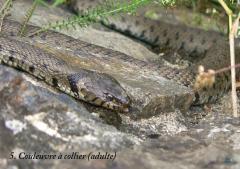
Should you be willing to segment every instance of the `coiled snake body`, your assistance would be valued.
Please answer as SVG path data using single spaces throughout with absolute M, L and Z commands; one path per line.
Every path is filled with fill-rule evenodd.
M 27 72 L 53 86 L 74 97 L 99 106 L 114 110 L 123 111 L 127 111 L 130 104 L 130 99 L 124 90 L 116 80 L 108 75 L 72 66 L 65 61 L 31 43 L 36 37 L 23 39 L 15 38 L 20 24 L 17 22 L 5 19 L 3 23 L 2 32 L 5 35 L 0 35 L 0 62 L 10 66 Z M 152 67 L 158 70 L 159 74 L 180 84 L 187 86 L 192 86 L 194 81 L 195 73 L 195 69 L 199 63 L 209 68 L 217 69 L 229 65 L 228 56 L 228 46 L 224 38 L 217 33 L 203 31 L 180 26 L 176 28 L 169 24 L 149 20 L 142 17 L 132 17 L 127 16 L 106 25 L 135 37 L 156 46 L 166 47 L 173 50 L 182 51 L 187 55 L 197 57 L 198 62 L 189 68 L 180 70 L 164 66 L 160 67 L 152 63 Z M 129 56 L 112 50 L 89 44 L 84 42 L 53 31 L 48 31 L 40 35 L 40 39 L 44 40 L 49 39 L 53 46 L 58 45 L 64 48 L 70 48 L 77 52 L 97 52 L 103 55 L 107 53 L 114 57 L 122 57 L 129 58 Z M 196 92 L 195 104 L 200 104 L 215 100 L 230 88 L 229 76 L 229 72 L 221 75 L 216 78 L 216 82 L 212 88 L 203 90 Z M 27 30 L 29 33 L 40 28 L 28 25 Z M 240 60 L 238 54 L 236 63 Z M 237 49 L 237 55 L 239 50 Z M 29 41 L 28 43 L 24 40 Z

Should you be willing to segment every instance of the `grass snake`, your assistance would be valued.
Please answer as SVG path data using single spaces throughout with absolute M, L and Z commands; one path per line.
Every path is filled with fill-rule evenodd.
M 44 81 L 50 85 L 76 98 L 98 106 L 102 106 L 109 109 L 126 112 L 131 103 L 130 99 L 127 94 L 118 82 L 112 77 L 106 74 L 80 68 L 71 65 L 54 54 L 37 46 L 34 41 L 44 41 L 53 46 L 59 46 L 70 49 L 75 52 L 80 53 L 88 53 L 104 55 L 109 55 L 121 59 L 130 60 L 142 66 L 146 65 L 155 71 L 159 72 L 160 75 L 175 82 L 188 87 L 193 85 L 195 76 L 195 72 L 197 65 L 202 64 L 207 68 L 218 69 L 230 65 L 229 60 L 228 44 L 223 36 L 215 32 L 201 30 L 184 26 L 177 26 L 159 21 L 154 21 L 141 16 L 134 16 L 122 15 L 120 19 L 114 20 L 110 19 L 105 25 L 130 36 L 141 40 L 149 44 L 154 47 L 156 46 L 167 49 L 172 52 L 178 52 L 195 62 L 191 67 L 181 70 L 162 65 L 162 66 L 152 63 L 148 63 L 135 59 L 116 51 L 87 43 L 54 31 L 50 31 L 43 33 L 38 36 L 29 38 L 19 38 L 16 36 L 21 23 L 11 20 L 5 19 L 3 23 L 2 32 L 0 36 L 0 62 L 7 65 L 24 71 Z M 209 88 L 205 88 L 196 92 L 196 97 L 193 104 L 199 104 L 214 101 L 230 88 L 230 73 L 227 72 L 217 76 L 213 87 Z M 30 33 L 40 28 L 29 24 L 26 31 Z M 239 63 L 239 49 L 236 47 L 236 62 Z M 86 7 L 80 2 L 73 4 L 78 7 L 84 8 Z M 236 75 L 239 76 L 239 70 Z

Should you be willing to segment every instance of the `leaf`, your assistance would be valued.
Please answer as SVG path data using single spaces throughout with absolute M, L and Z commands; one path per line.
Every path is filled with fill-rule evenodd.
M 56 7 L 57 6 L 66 2 L 66 0 L 55 0 L 55 1 L 52 6 Z
M 26 27 L 29 21 L 33 14 L 35 9 L 36 9 L 38 2 L 38 0 L 35 0 L 32 5 L 30 9 L 26 12 L 23 23 L 22 24 L 18 33 L 18 36 L 22 37 L 22 35 L 23 37 L 26 31 Z

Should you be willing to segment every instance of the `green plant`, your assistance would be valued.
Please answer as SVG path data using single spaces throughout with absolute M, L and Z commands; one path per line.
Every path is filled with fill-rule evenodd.
M 66 20 L 58 21 L 54 23 L 51 23 L 42 27 L 41 29 L 35 32 L 30 35 L 31 36 L 47 31 L 51 29 L 58 30 L 73 28 L 75 29 L 77 26 L 84 27 L 88 26 L 89 24 L 94 23 L 99 21 L 99 19 L 104 19 L 110 16 L 116 15 L 122 13 L 132 13 L 136 11 L 136 9 L 149 3 L 153 1 L 151 0 L 133 0 L 130 2 L 126 1 L 122 2 L 118 1 L 108 0 L 106 2 L 93 9 L 90 9 L 80 16 L 74 16 Z
M 9 12 L 12 7 L 12 2 L 13 4 L 12 0 L 6 0 L 2 7 L 1 6 L 0 13 L 0 33 L 1 31 L 2 25 L 4 18 Z
M 51 6 L 55 7 L 65 3 L 69 0 L 54 0 L 51 4 Z M 41 4 L 45 6 L 49 6 L 49 4 L 50 3 L 44 2 L 48 0 L 38 0 L 39 4 Z
M 26 12 L 24 20 L 19 30 L 18 35 L 18 36 L 22 36 L 21 37 L 25 35 L 26 31 L 26 28 L 27 24 L 32 16 L 35 9 L 36 9 L 38 2 L 39 4 L 38 0 L 35 0 L 32 5 L 30 9 L 29 8 L 27 12 Z
M 61 4 L 66 3 L 66 0 L 54 0 L 53 6 L 57 6 Z
M 105 2 L 94 9 L 90 9 L 80 16 L 74 16 L 65 20 L 59 21 L 45 25 L 39 30 L 29 35 L 30 36 L 31 36 L 50 30 L 50 29 L 57 30 L 73 28 L 76 28 L 77 26 L 84 27 L 88 26 L 89 24 L 94 23 L 99 21 L 99 19 L 104 19 L 110 16 L 116 15 L 122 13 L 132 13 L 136 11 L 136 9 L 147 4 L 152 2 L 156 2 L 160 4 L 165 6 L 168 5 L 172 5 L 176 3 L 176 0 L 133 0 L 129 2 L 130 1 L 124 0 L 126 1 L 120 0 L 106 0 L 106 2 Z M 43 0 L 34 0 L 32 7 L 26 12 L 26 15 L 21 27 L 18 33 L 19 36 L 24 36 L 26 32 L 25 31 L 26 26 L 33 14 L 36 7 L 40 4 L 46 6 L 50 6 Z M 2 8 L 2 13 L 0 10 L 0 19 L 4 18 L 6 11 L 8 11 L 12 7 L 8 5 L 12 3 L 6 3 L 9 2 L 7 1 L 12 2 L 12 0 L 7 0 L 5 4 Z M 67 2 L 67 0 L 54 0 L 51 6 L 54 7 L 56 6 Z

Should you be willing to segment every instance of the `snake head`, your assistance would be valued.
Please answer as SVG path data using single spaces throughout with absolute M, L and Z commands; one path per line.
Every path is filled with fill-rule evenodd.
M 77 73 L 68 76 L 68 78 L 72 92 L 74 93 L 74 97 L 85 101 L 95 105 L 105 107 L 105 108 L 119 111 L 124 112 L 129 112 L 128 108 L 130 104 L 130 100 L 128 96 L 125 91 L 118 82 L 118 81 L 108 75 L 103 73 L 99 73 L 83 69 Z

